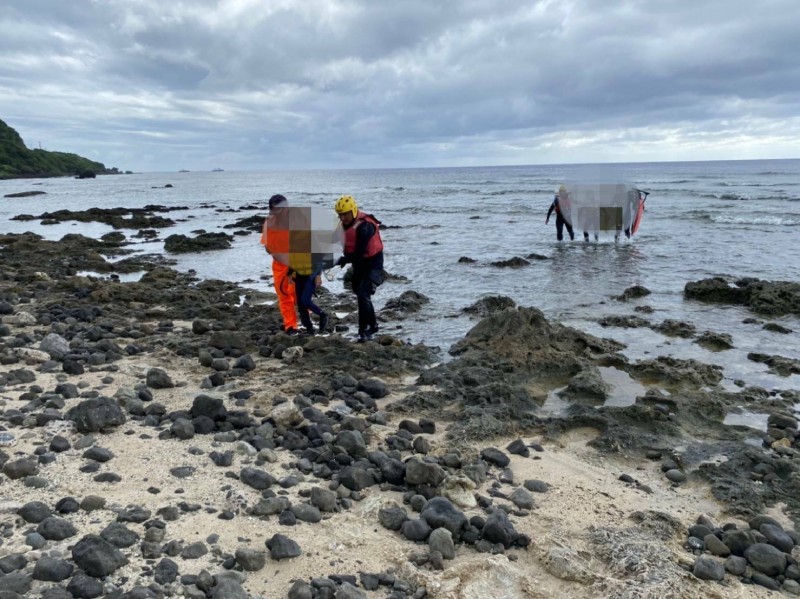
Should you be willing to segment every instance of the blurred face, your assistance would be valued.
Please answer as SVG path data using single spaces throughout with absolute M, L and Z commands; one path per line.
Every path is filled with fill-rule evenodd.
M 354 218 L 351 211 L 344 213 L 338 213 L 338 216 L 343 226 L 347 227 L 353 222 Z

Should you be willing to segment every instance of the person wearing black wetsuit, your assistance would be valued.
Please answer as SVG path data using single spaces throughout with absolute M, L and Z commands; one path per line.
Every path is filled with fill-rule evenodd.
M 559 206 L 559 197 L 556 195 L 548 211 L 545 223 L 548 224 L 551 214 L 555 211 L 556 215 L 556 219 L 557 241 L 563 241 L 563 229 L 565 226 L 571 240 L 574 240 L 574 233 L 571 224 L 564 219 Z

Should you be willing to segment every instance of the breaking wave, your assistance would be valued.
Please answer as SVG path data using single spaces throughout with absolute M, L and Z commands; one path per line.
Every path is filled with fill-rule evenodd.
M 723 224 L 752 225 L 794 226 L 800 226 L 800 217 L 796 216 L 774 216 L 776 215 L 762 216 L 734 215 L 728 214 L 707 214 L 706 217 L 713 222 Z

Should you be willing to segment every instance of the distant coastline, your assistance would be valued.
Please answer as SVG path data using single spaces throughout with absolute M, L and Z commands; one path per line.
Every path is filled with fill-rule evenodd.
M 17 131 L 0 119 L 0 179 L 41 178 L 72 176 L 79 178 L 93 178 L 97 175 L 112 174 L 124 174 L 117 167 L 108 168 L 102 163 L 90 160 L 77 154 L 36 149 L 28 149 Z

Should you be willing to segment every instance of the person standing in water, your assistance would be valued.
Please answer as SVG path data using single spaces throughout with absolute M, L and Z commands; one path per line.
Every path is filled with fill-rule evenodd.
M 360 211 L 354 198 L 346 194 L 337 200 L 334 208 L 342 224 L 345 233 L 344 254 L 337 262 L 338 267 L 352 263 L 353 273 L 351 282 L 352 290 L 356 294 L 358 305 L 358 341 L 368 341 L 379 330 L 371 297 L 384 279 L 383 270 L 383 246 L 379 229 L 381 223 L 373 216 Z
M 557 241 L 563 241 L 563 229 L 565 226 L 571 240 L 574 240 L 574 233 L 571 224 L 564 219 L 559 204 L 559 194 L 557 193 L 554 198 L 553 202 L 551 204 L 547 214 L 545 224 L 548 224 L 551 215 L 555 210 L 556 216 L 556 221 Z M 559 189 L 559 193 L 566 190 L 563 186 Z

